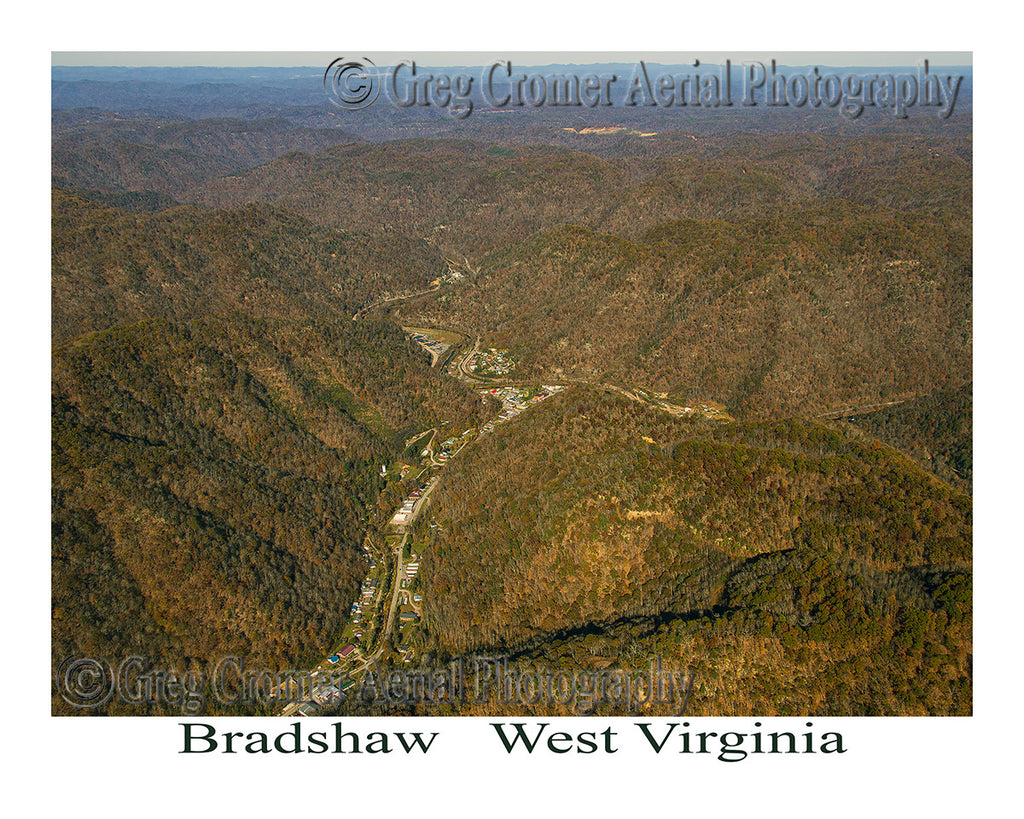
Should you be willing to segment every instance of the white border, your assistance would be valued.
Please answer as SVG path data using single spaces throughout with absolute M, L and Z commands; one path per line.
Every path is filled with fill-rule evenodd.
M 1019 344 L 1009 330 L 1017 327 L 1020 265 L 1010 239 L 1019 235 L 1016 214 L 1019 98 L 1010 21 L 957 7 L 898 7 L 891 3 L 675 4 L 670 9 L 634 4 L 608 9 L 534 2 L 354 9 L 350 6 L 217 7 L 193 1 L 145 8 L 135 2 L 49 5 L 32 11 L 35 32 L 25 37 L 16 18 L 9 20 L 16 50 L 7 54 L 6 149 L 15 180 L 4 202 L 8 255 L 6 432 L 10 446 L 4 480 L 14 592 L 3 605 L 12 651 L 5 682 L 8 695 L 5 744 L 16 756 L 8 781 L 35 805 L 120 815 L 142 811 L 158 816 L 245 810 L 404 811 L 417 814 L 550 815 L 561 809 L 609 815 L 663 810 L 678 815 L 703 810 L 773 816 L 854 815 L 960 815 L 986 804 L 1012 804 L 1010 764 L 1018 755 L 1014 736 L 1016 645 L 1009 632 L 1021 541 L 1012 513 L 1017 503 L 1015 420 Z M 394 757 L 182 757 L 176 720 L 52 719 L 44 677 L 49 667 L 48 407 L 49 331 L 48 255 L 49 81 L 51 50 L 276 50 L 299 51 L 508 50 L 671 51 L 806 51 L 808 43 L 821 50 L 974 51 L 976 160 L 976 445 L 975 716 L 968 719 L 813 720 L 846 735 L 851 752 L 838 759 L 802 756 L 728 763 L 643 754 L 510 758 L 488 737 L 487 720 L 442 721 L 438 750 L 412 765 Z M 261 720 L 216 720 L 236 730 L 259 730 Z M 413 730 L 427 730 L 438 721 L 415 721 Z M 389 720 L 384 730 L 403 729 Z

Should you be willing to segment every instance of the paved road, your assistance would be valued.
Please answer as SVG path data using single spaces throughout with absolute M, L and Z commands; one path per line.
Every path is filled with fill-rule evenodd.
M 377 648 L 368 656 L 367 660 L 374 660 L 380 656 L 392 631 L 401 588 L 404 548 L 410 536 L 410 528 L 407 527 L 395 552 L 395 566 L 393 574 L 393 585 L 391 601 L 383 629 L 378 631 L 379 641 Z M 414 506 L 412 520 L 414 523 L 422 511 L 431 494 L 440 481 L 435 477 L 431 481 Z
M 379 644 L 376 650 L 369 656 L 369 660 L 376 660 L 383 651 L 391 632 L 399 595 L 404 547 L 409 537 L 409 530 L 406 531 L 396 551 L 395 568 L 393 578 L 393 589 L 392 598 L 383 631 L 379 631 Z
M 471 384 L 475 384 L 479 383 L 478 379 L 469 372 L 468 364 L 479 351 L 481 338 L 478 334 L 476 341 L 472 350 L 468 352 L 463 356 L 458 365 L 458 371 L 460 379 L 465 381 Z

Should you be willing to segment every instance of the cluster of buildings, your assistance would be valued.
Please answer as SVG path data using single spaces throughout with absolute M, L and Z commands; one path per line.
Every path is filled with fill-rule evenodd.
M 368 545 L 365 542 L 362 547 L 364 552 L 367 557 L 370 567 L 371 572 L 368 574 L 367 579 L 369 579 L 372 575 L 373 570 L 376 568 L 377 564 L 376 558 L 373 555 Z
M 406 526 L 412 523 L 414 515 L 414 510 L 416 499 L 410 497 L 405 500 L 403 504 L 395 514 L 390 523 L 395 526 Z
M 363 609 L 368 608 L 372 610 L 379 592 L 377 576 L 375 576 L 376 560 L 370 557 L 371 572 L 364 580 L 361 587 L 360 595 L 350 608 L 351 618 L 354 628 L 354 636 L 361 640 L 364 634 L 362 625 L 363 619 Z M 339 656 L 345 657 L 344 648 Z M 368 551 L 367 546 L 363 549 Z
M 291 685 L 298 686 L 294 693 L 301 697 L 306 697 L 310 699 L 298 706 L 294 713 L 303 716 L 319 716 L 320 708 L 336 702 L 344 693 L 357 683 L 346 673 L 339 677 L 337 672 L 324 672 L 318 665 L 316 671 L 310 673 L 307 678 L 292 679 Z M 349 644 L 326 659 L 333 666 L 348 658 L 354 658 L 356 646 Z M 305 684 L 309 685 L 309 689 L 304 689 Z M 287 707 L 284 714 L 288 714 Z M 304 690 L 309 692 L 304 694 Z
M 453 284 L 458 282 L 464 278 L 464 274 L 453 266 L 453 262 L 449 261 L 448 269 L 440 276 L 434 279 L 430 282 L 430 286 L 435 288 L 445 284 Z M 442 224 L 437 226 L 434 230 L 449 230 L 451 226 Z
M 447 270 L 439 277 L 431 282 L 431 286 L 439 286 L 443 284 L 453 284 L 459 282 L 464 278 L 464 274 L 453 266 L 453 262 L 449 262 Z M 448 225 L 441 225 L 437 229 L 449 229 Z
M 509 374 L 515 366 L 514 362 L 506 351 L 490 348 L 489 350 L 479 352 L 469 366 L 470 370 L 475 373 L 484 373 L 488 375 L 504 376 Z
M 339 661 L 348 657 L 355 651 L 355 645 L 349 644 L 344 647 L 341 651 L 328 657 L 328 662 L 332 664 L 337 664 Z
M 709 418 L 714 418 L 722 416 L 722 410 L 715 406 L 704 404 L 699 404 L 696 408 L 688 406 L 681 407 L 681 408 L 669 406 L 659 403 L 659 406 L 661 406 L 670 412 L 687 415 L 697 411 Z
M 435 456 L 436 461 L 443 465 L 448 461 L 465 440 L 473 434 L 473 429 L 465 431 L 462 436 L 449 438 L 440 445 Z
M 347 679 L 341 681 L 329 683 L 323 683 L 313 686 L 311 691 L 312 703 L 307 703 L 299 708 L 298 714 L 305 716 L 317 716 L 319 712 L 317 706 L 323 706 L 328 705 L 338 700 L 341 694 L 356 684 L 354 679 Z
M 455 443 L 457 443 L 457 439 L 451 438 L 442 443 L 435 457 L 438 463 L 445 464 L 450 457 L 452 456 Z
M 392 518 L 391 524 L 395 526 L 408 526 L 413 522 L 415 515 L 415 506 L 421 497 L 437 479 L 436 476 L 425 484 L 412 492 Z
M 551 395 L 561 391 L 564 387 L 543 385 L 540 391 L 532 395 L 527 389 L 515 387 L 507 387 L 484 390 L 481 394 L 485 396 L 493 396 L 501 400 L 503 408 L 501 413 L 494 419 L 482 427 L 481 434 L 492 432 L 496 425 L 514 417 L 531 405 L 541 402 Z
M 398 614 L 399 630 L 403 633 L 414 624 L 418 622 L 421 616 L 419 608 L 422 604 L 423 596 L 422 592 L 415 592 L 410 595 L 406 591 L 403 608 Z M 401 581 L 402 588 L 407 588 L 413 581 L 419 572 L 419 562 L 417 556 L 413 554 L 410 562 L 404 566 L 405 577 Z M 404 663 L 410 663 L 414 656 L 414 650 L 407 645 L 402 645 L 397 649 Z M 411 609 L 405 607 L 410 605 L 411 598 Z

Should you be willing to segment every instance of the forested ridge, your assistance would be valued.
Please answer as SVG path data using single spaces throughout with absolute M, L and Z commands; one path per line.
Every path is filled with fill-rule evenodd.
M 968 566 L 971 558 L 969 497 L 937 481 L 894 450 L 851 438 L 816 422 L 786 421 L 730 425 L 695 433 L 690 422 L 674 419 L 621 398 L 574 389 L 487 440 L 448 472 L 438 500 L 441 535 L 427 557 L 428 620 L 442 645 L 459 651 L 479 642 L 514 647 L 532 633 L 628 615 L 650 615 L 682 606 L 684 611 L 712 607 L 729 570 L 754 555 L 809 545 L 838 549 L 882 570 L 919 565 Z
M 793 206 L 811 206 L 836 198 L 863 206 L 930 214 L 967 225 L 972 207 L 970 137 L 831 137 L 786 134 L 761 137 L 732 135 L 680 140 L 676 134 L 645 141 L 627 156 L 610 156 L 547 145 L 487 145 L 465 140 L 403 140 L 382 144 L 360 143 L 336 146 L 315 154 L 290 154 L 243 173 L 209 180 L 189 193 L 197 202 L 221 207 L 254 201 L 277 203 L 322 224 L 349 227 L 385 224 L 413 235 L 431 237 L 451 253 L 481 255 L 562 224 L 574 224 L 631 240 L 661 224 L 682 218 L 736 220 L 778 214 Z
M 444 257 L 421 241 L 364 232 L 350 233 L 318 227 L 291 213 L 259 204 L 222 211 L 208 211 L 193 207 L 179 207 L 152 214 L 134 213 L 86 201 L 65 191 L 53 190 L 52 273 L 53 340 L 57 343 L 93 330 L 150 317 L 184 318 L 240 310 L 263 316 L 302 318 L 348 317 L 383 294 L 421 290 L 444 270 Z
M 336 144 L 354 141 L 354 137 L 338 129 L 297 128 L 279 118 L 249 120 L 221 117 L 187 121 L 115 117 L 100 111 L 55 113 L 52 124 L 52 182 L 54 186 L 69 189 L 91 189 L 114 192 L 158 191 L 169 198 L 178 197 L 205 180 L 245 169 L 292 151 L 314 152 Z
M 427 369 L 394 325 L 338 321 L 327 323 L 262 320 L 239 314 L 180 323 L 153 320 L 102 331 L 54 353 L 52 412 L 54 656 L 139 653 L 187 668 L 228 653 L 262 659 L 271 669 L 314 659 L 338 634 L 366 570 L 361 550 L 369 516 L 391 512 L 378 506 L 380 468 L 402 451 L 402 434 L 452 418 L 468 424 L 479 410 L 479 401 Z
M 528 676 L 552 667 L 584 679 L 617 670 L 648 672 L 655 657 L 663 668 L 692 681 L 684 713 L 695 716 L 887 716 L 968 715 L 972 713 L 972 579 L 970 571 L 911 568 L 882 573 L 838 555 L 806 546 L 754 558 L 731 575 L 725 592 L 713 609 L 694 614 L 636 617 L 553 636 L 528 649 L 510 653 L 509 672 Z M 574 701 L 502 702 L 493 691 L 482 701 L 447 709 L 454 714 L 621 714 L 625 708 L 611 697 L 579 696 Z M 633 701 L 632 714 L 678 716 L 685 693 L 679 690 L 650 702 Z
M 943 390 L 891 407 L 879 409 L 873 412 L 853 415 L 847 419 L 850 423 L 908 453 L 920 464 L 953 484 L 970 489 L 973 482 L 973 383 L 954 390 Z
M 737 221 L 683 219 L 663 223 L 634 241 L 575 226 L 560 227 L 486 255 L 472 284 L 396 306 L 395 317 L 406 323 L 452 322 L 459 326 L 480 328 L 516 355 L 522 377 L 613 382 L 664 391 L 687 403 L 703 399 L 721 402 L 737 415 L 766 417 L 797 413 L 815 415 L 835 408 L 879 403 L 961 386 L 971 379 L 971 227 L 928 215 L 867 208 L 838 200 L 807 208 L 791 208 L 773 216 Z

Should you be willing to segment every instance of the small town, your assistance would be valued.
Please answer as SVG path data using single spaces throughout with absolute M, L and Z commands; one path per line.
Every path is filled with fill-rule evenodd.
M 419 456 L 381 467 L 383 480 L 404 482 L 415 472 L 414 486 L 388 520 L 384 553 L 376 555 L 367 544 L 363 547 L 369 568 L 336 651 L 308 673 L 309 683 L 304 679 L 282 686 L 283 716 L 314 716 L 338 702 L 379 660 L 390 657 L 393 662 L 412 664 L 417 656 L 424 598 L 418 582 L 421 545 L 414 541 L 415 524 L 430 507 L 430 498 L 447 464 L 474 440 L 493 434 L 496 429 L 536 405 L 568 388 L 564 385 L 509 383 L 516 362 L 507 350 L 491 347 L 481 350 L 479 337 L 471 350 L 459 352 L 468 339 L 450 331 L 406 327 L 409 338 L 431 356 L 431 367 L 437 367 L 447 353 L 440 369 L 472 386 L 485 402 L 489 400 L 500 402 L 499 414 L 477 429 L 472 427 L 461 432 L 441 431 L 448 423 L 418 433 L 405 441 L 407 450 L 415 445 Z M 603 385 L 607 389 L 677 416 L 700 414 L 710 417 L 727 417 L 721 407 L 707 402 L 685 407 L 670 402 L 665 394 L 642 389 Z
M 404 481 L 418 469 L 415 488 L 410 491 L 388 521 L 387 554 L 376 554 L 364 544 L 368 569 L 337 650 L 309 672 L 309 683 L 304 679 L 293 679 L 276 693 L 285 704 L 281 716 L 314 716 L 338 702 L 377 661 L 388 654 L 403 664 L 412 663 L 417 655 L 417 634 L 422 621 L 423 594 L 419 587 L 420 554 L 413 538 L 414 525 L 429 507 L 431 494 L 439 482 L 442 470 L 465 446 L 510 421 L 528 409 L 567 388 L 559 385 L 499 385 L 476 389 L 482 400 L 494 399 L 502 404 L 499 414 L 479 429 L 470 428 L 437 442 L 442 434 L 438 428 L 426 430 L 405 441 L 407 448 L 420 442 L 417 463 L 405 461 L 381 468 L 381 477 Z M 452 367 L 452 374 L 462 378 L 468 372 L 483 379 L 502 379 L 516 367 L 508 352 L 493 347 L 481 352 L 474 348 Z M 433 367 L 452 348 L 453 334 L 406 327 L 410 339 L 431 355 Z

